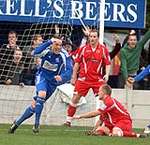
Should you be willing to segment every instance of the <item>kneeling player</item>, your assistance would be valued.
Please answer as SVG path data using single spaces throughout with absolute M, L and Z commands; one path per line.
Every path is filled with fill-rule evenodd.
M 100 102 L 100 106 L 98 110 L 90 112 L 76 116 L 74 116 L 74 119 L 89 118 L 101 115 L 101 117 L 100 118 L 103 123 L 103 125 L 97 126 L 93 131 L 91 134 L 94 135 L 103 135 L 116 136 L 135 137 L 145 137 L 148 135 L 144 134 L 138 134 L 132 131 L 132 121 L 130 116 L 128 112 L 123 106 L 120 102 L 115 99 L 111 97 L 111 94 L 112 90 L 110 86 L 106 84 L 105 84 L 101 86 L 98 93 Z

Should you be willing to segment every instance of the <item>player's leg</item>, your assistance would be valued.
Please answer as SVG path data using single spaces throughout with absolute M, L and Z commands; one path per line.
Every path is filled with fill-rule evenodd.
M 113 128 L 113 131 L 112 136 L 117 136 L 130 137 L 139 138 L 143 138 L 147 137 L 147 134 L 141 133 L 143 134 L 139 133 L 136 133 L 132 131 L 127 130 L 123 130 L 119 128 L 115 128 L 117 127 Z
M 38 95 L 35 106 L 35 123 L 33 128 L 33 132 L 36 133 L 40 132 L 39 131 L 39 127 L 40 121 L 41 113 L 43 109 L 44 104 L 46 95 L 46 91 L 41 91 L 43 90 L 39 91 L 38 90 Z
M 121 120 L 123 121 L 119 121 L 113 129 L 112 132 L 112 136 L 118 136 L 131 137 L 142 138 L 147 137 L 146 134 L 142 134 L 136 133 L 132 131 L 132 122 L 129 120 Z
M 32 104 L 26 108 L 24 112 L 14 121 L 8 132 L 10 133 L 14 133 L 16 129 L 20 126 L 22 122 L 29 118 L 33 115 L 35 110 L 34 111 L 35 107 L 35 100 L 34 99 L 36 99 L 36 97 L 34 97 L 33 101 L 32 99 Z
M 101 135 L 99 136 L 108 135 L 108 137 L 110 133 L 110 129 L 108 127 L 104 126 L 100 126 L 96 129 L 95 134 L 96 135 Z
M 112 136 L 124 137 L 122 136 L 127 137 L 138 137 L 141 135 L 139 134 L 135 134 L 137 133 L 127 130 L 122 130 L 122 129 L 118 127 L 114 127 L 112 131 Z
M 69 103 L 67 111 L 67 115 L 66 122 L 63 124 L 70 127 L 71 125 L 72 118 L 76 112 L 77 104 L 82 96 L 86 96 L 87 93 L 89 89 L 89 87 L 85 82 L 77 80 L 75 86 L 73 98 L 72 98 L 70 103 Z
M 112 130 L 112 136 L 123 136 L 133 137 L 137 136 L 133 133 L 132 135 L 132 121 L 128 119 L 124 120 L 121 120 L 115 124 L 115 125 Z
M 123 136 L 123 132 L 122 129 L 121 129 L 118 127 L 114 127 L 112 130 L 112 136 L 116 136 L 121 137 Z
M 73 117 L 76 112 L 77 104 L 79 101 L 81 97 L 81 94 L 80 96 L 77 92 L 77 94 L 74 94 L 72 99 L 71 100 L 71 101 L 68 106 L 67 113 L 67 115 L 66 122 L 63 124 L 69 127 L 71 126 L 72 117 Z
M 34 133 L 38 133 L 39 132 L 39 128 L 41 115 L 44 105 L 45 101 L 52 95 L 56 88 L 56 85 L 51 85 L 51 82 L 49 82 L 46 80 L 44 81 L 43 81 L 37 85 L 38 96 L 36 101 L 35 110 L 35 123 L 33 127 L 33 131 Z
M 37 78 L 38 78 L 36 82 L 36 88 L 37 96 L 35 106 L 35 122 L 33 127 L 33 131 L 34 133 L 38 133 L 39 131 L 40 118 L 42 110 L 43 110 L 43 106 L 45 101 L 47 89 L 47 83 L 45 79 L 44 77 L 43 79 L 43 77 L 39 75 Z

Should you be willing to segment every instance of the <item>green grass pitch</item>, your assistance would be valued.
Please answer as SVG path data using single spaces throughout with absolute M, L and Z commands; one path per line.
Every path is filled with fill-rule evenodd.
M 32 126 L 27 125 L 23 125 L 14 133 L 16 134 L 8 134 L 7 132 L 10 125 L 2 125 L 1 123 L 0 128 L 0 145 L 149 145 L 150 143 L 150 137 L 146 138 L 133 138 L 113 137 L 107 137 L 89 136 L 85 135 L 85 131 L 90 129 L 86 127 L 73 127 L 69 128 L 62 126 L 41 126 L 40 133 L 38 134 L 33 134 L 32 131 Z M 135 130 L 138 131 L 140 130 Z

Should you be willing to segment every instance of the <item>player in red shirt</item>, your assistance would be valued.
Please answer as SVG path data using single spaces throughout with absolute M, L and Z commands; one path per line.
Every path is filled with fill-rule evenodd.
M 89 43 L 84 46 L 80 48 L 79 48 L 78 52 L 77 57 L 75 60 L 75 64 L 74 65 L 72 78 L 71 82 L 74 86 L 75 84 L 74 94 L 72 99 L 68 107 L 67 114 L 67 118 L 65 124 L 65 125 L 70 126 L 71 126 L 71 121 L 76 111 L 76 108 L 77 104 L 82 96 L 86 96 L 91 87 L 95 95 L 98 93 L 99 87 L 100 86 L 106 82 L 108 81 L 109 74 L 110 68 L 110 63 L 111 65 L 108 49 L 103 45 L 99 44 L 99 40 L 98 33 L 96 30 L 91 30 L 89 34 Z M 105 74 L 103 77 L 102 70 L 102 66 L 103 66 L 105 65 Z
M 102 135 L 117 136 L 136 137 L 146 137 L 146 134 L 138 134 L 132 131 L 132 120 L 129 113 L 128 112 L 120 102 L 110 96 L 112 91 L 110 86 L 106 84 L 103 84 L 99 89 L 98 95 L 99 95 L 100 104 L 99 105 L 99 109 L 95 111 L 90 112 L 76 116 L 72 117 L 75 119 L 86 118 L 96 117 L 94 116 L 100 115 L 100 118 L 103 123 L 104 124 L 100 126 L 95 129 L 95 134 L 98 135 Z

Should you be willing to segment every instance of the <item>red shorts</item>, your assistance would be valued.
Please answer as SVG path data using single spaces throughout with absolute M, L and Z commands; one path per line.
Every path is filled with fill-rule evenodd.
M 124 132 L 124 131 L 127 132 L 132 132 L 132 122 L 129 120 L 120 120 L 119 123 L 118 121 L 114 127 L 118 127 L 119 128 Z
M 104 81 L 95 81 L 97 82 L 89 81 L 85 81 L 77 80 L 75 84 L 75 87 L 74 92 L 78 92 L 77 93 L 82 96 L 86 96 L 90 88 L 92 88 L 93 91 L 95 95 L 98 94 L 99 88 L 103 83 L 104 85 Z
M 132 128 L 132 122 L 129 120 L 122 120 L 117 123 L 115 124 L 117 125 L 114 126 L 110 123 L 107 121 L 102 122 L 104 123 L 105 127 L 109 128 L 111 134 L 114 127 L 115 127 L 116 127 L 121 129 L 123 133 L 124 134 L 128 133 L 127 132 L 131 134 L 133 133 Z

